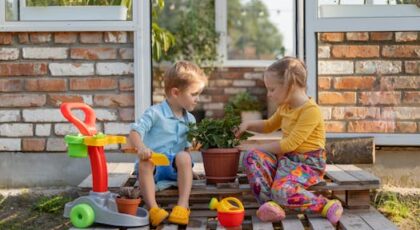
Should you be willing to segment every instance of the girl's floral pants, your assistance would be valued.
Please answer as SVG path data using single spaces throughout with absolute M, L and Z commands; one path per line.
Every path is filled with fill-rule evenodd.
M 270 201 L 274 201 L 287 209 L 300 212 L 315 213 L 320 213 L 328 200 L 322 196 L 318 196 L 307 190 L 307 188 L 320 182 L 322 182 L 326 166 L 326 155 L 325 150 L 321 149 L 305 153 L 298 153 L 292 152 L 284 154 L 282 157 L 278 158 L 273 154 L 259 150 L 253 149 L 244 156 L 243 161 L 250 185 L 253 193 L 260 204 Z

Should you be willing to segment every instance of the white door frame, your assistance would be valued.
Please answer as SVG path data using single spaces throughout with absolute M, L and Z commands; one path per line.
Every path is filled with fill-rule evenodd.
M 376 31 L 420 31 L 420 13 L 418 17 L 397 17 L 388 18 L 384 17 L 368 18 L 318 18 L 318 0 L 305 0 L 305 38 L 306 62 L 308 70 L 308 94 L 316 100 L 317 96 L 317 38 L 316 34 L 320 32 L 342 32 L 365 31 L 371 32 Z M 375 137 L 375 142 L 379 145 L 411 145 L 416 146 L 420 145 L 420 134 L 405 134 L 391 133 L 387 134 L 373 133 L 327 133 L 327 137 L 350 137 L 371 136 Z

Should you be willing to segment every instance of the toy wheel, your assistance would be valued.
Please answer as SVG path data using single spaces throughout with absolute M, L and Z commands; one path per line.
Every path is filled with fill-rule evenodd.
M 94 211 L 90 205 L 86 204 L 78 204 L 71 209 L 70 216 L 71 223 L 76 227 L 79 228 L 84 228 L 88 227 L 92 225 L 95 219 L 95 215 Z

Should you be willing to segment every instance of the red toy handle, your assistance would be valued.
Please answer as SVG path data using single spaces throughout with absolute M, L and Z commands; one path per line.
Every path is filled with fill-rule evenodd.
M 79 129 L 80 133 L 86 136 L 91 136 L 96 134 L 96 125 L 95 127 L 96 116 L 94 110 L 89 106 L 83 103 L 72 103 L 68 102 L 66 103 L 62 103 L 60 108 L 61 112 L 66 119 L 70 122 L 72 123 Z M 74 109 L 79 109 L 83 111 L 85 115 L 85 121 L 83 122 L 72 114 L 71 110 L 73 110 Z

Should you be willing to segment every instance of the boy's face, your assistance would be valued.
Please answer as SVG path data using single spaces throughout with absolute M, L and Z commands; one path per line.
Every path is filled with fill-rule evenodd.
M 184 91 L 180 92 L 178 96 L 176 98 L 177 101 L 180 106 L 188 111 L 193 111 L 199 101 L 199 97 L 203 90 L 205 85 L 203 82 L 196 82 L 187 87 Z
M 273 72 L 268 71 L 264 73 L 264 82 L 265 86 L 267 89 L 267 95 L 270 100 L 276 103 L 277 106 L 282 104 L 286 102 L 285 101 L 287 96 L 287 89 L 286 84 L 283 83 L 279 80 L 277 75 Z

